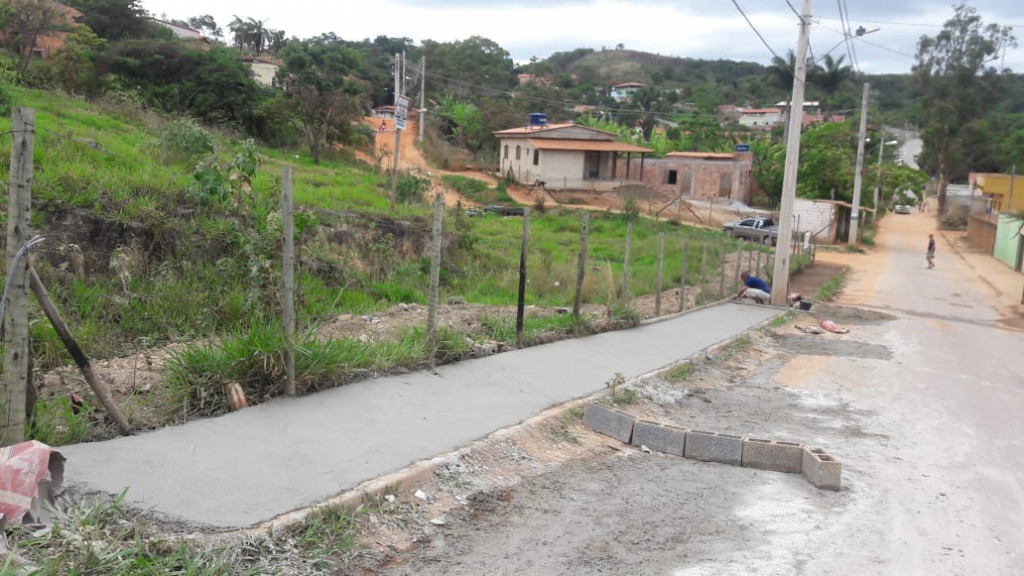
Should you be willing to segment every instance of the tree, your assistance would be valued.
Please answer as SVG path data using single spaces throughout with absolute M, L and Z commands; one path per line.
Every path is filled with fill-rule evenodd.
M 961 4 L 954 7 L 954 16 L 946 21 L 942 30 L 934 37 L 922 36 L 918 42 L 917 59 L 912 71 L 913 77 L 920 94 L 920 124 L 923 134 L 925 168 L 938 179 L 939 213 L 945 214 L 946 190 L 957 163 L 965 163 L 965 137 L 969 126 L 984 117 L 994 104 L 992 96 L 996 91 L 1000 74 L 990 65 L 1004 49 L 1018 46 L 1011 27 L 994 24 L 985 25 L 973 7 Z
M 60 10 L 57 5 L 49 0 L 2 0 L 3 10 L 6 16 L 7 46 L 17 57 L 16 71 L 22 74 L 27 68 L 39 38 L 51 33 L 70 30 L 72 24 L 64 11 Z
M 190 27 L 205 34 L 207 36 L 218 40 L 223 36 L 223 32 L 211 15 L 203 15 L 201 16 L 193 17 L 189 18 L 187 22 Z
M 773 57 L 771 65 L 765 69 L 770 84 L 782 90 L 792 90 L 795 74 L 795 65 L 796 57 L 793 50 L 788 50 L 786 59 L 777 56 Z
M 844 55 L 835 60 L 830 55 L 826 54 L 823 59 L 824 65 L 816 64 L 810 71 L 808 78 L 824 92 L 822 99 L 822 108 L 826 121 L 831 117 L 831 112 L 834 108 L 834 100 L 837 93 L 847 86 L 853 77 L 853 70 L 849 65 L 843 66 Z
M 340 43 L 321 38 L 288 42 L 279 55 L 285 64 L 277 72 L 277 80 L 289 95 L 291 105 L 289 111 L 291 120 L 304 136 L 314 162 L 319 163 L 324 147 L 346 139 L 352 131 L 352 121 L 363 113 L 362 109 L 368 105 L 365 95 L 359 85 L 349 79 L 349 75 L 358 65 L 358 60 L 354 54 Z
M 66 4 L 79 10 L 84 14 L 79 21 L 92 29 L 99 37 L 112 41 L 117 41 L 123 39 L 137 39 L 157 36 L 156 27 L 147 20 L 146 13 L 139 0 L 67 0 Z

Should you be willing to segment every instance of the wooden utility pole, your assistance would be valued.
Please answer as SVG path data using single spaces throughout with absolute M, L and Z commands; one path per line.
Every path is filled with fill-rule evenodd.
M 579 249 L 577 276 L 576 285 L 573 308 L 573 315 L 578 318 L 580 313 L 582 294 L 588 250 L 589 226 L 589 212 L 583 212 L 581 230 L 580 251 Z
M 427 326 L 428 338 L 432 348 L 436 345 L 436 317 L 439 295 L 439 280 L 442 246 L 442 231 L 444 211 L 444 193 L 437 193 L 435 197 L 433 226 L 432 231 L 431 264 L 428 298 L 428 309 Z
M 30 351 L 28 313 L 28 273 L 29 261 L 21 248 L 29 239 L 35 122 L 34 109 L 16 107 L 12 112 L 12 137 L 9 188 L 7 239 L 7 285 L 4 291 L 7 298 L 3 304 L 4 356 L 3 379 L 3 420 L 0 430 L 0 445 L 8 446 L 24 441 Z
M 719 245 L 720 263 L 719 278 L 718 299 L 724 298 L 725 294 L 725 283 L 726 261 L 726 251 L 724 242 L 720 242 Z
M 811 20 L 811 0 L 803 0 L 800 21 L 800 25 L 789 119 L 783 184 L 780 210 L 778 242 L 782 245 L 777 247 L 772 277 L 771 304 L 778 306 L 786 306 L 789 287 L 789 244 L 792 240 L 793 217 L 799 160 L 807 58 Z
M 292 168 L 285 165 L 282 169 L 282 227 L 283 231 L 282 254 L 282 320 L 286 344 L 284 353 L 285 359 L 286 378 L 284 391 L 286 395 L 292 396 L 296 395 L 294 341 L 296 322 L 294 303 L 295 282 L 294 277 L 294 231 L 292 189 Z
M 524 324 L 525 302 L 525 295 L 527 279 L 527 259 L 529 236 L 529 226 L 530 212 L 529 208 L 524 208 L 523 221 L 523 227 L 520 260 L 518 296 L 517 305 L 516 334 L 516 339 L 517 347 L 522 347 L 522 340 Z

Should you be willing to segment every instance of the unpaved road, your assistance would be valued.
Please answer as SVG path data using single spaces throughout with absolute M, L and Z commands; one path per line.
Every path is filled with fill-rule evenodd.
M 849 334 L 803 335 L 793 327 L 814 320 L 803 314 L 789 325 L 752 336 L 749 346 L 696 366 L 689 379 L 671 384 L 659 376 L 635 385 L 646 401 L 624 407 L 636 415 L 695 428 L 800 441 L 825 448 L 843 462 L 843 488 L 839 493 L 818 491 L 800 477 L 641 453 L 608 439 L 609 446 L 553 467 L 517 448 L 506 451 L 510 460 L 532 462 L 541 471 L 510 487 L 478 491 L 449 508 L 443 525 L 430 527 L 409 552 L 395 556 L 373 573 L 412 575 L 487 575 L 636 574 L 691 576 L 825 574 L 962 574 L 1011 575 L 1024 573 L 1024 458 L 1020 412 L 1024 407 L 1024 334 L 1005 321 L 1008 310 L 992 308 L 990 288 L 940 241 L 937 269 L 925 269 L 924 246 L 935 219 L 917 214 L 887 217 L 871 255 L 830 254 L 853 267 L 839 302 L 859 305 L 861 310 L 818 306 L 813 310 L 850 328 Z M 469 454 L 456 457 L 455 468 L 465 470 L 481 464 Z M 544 454 L 575 450 L 568 444 L 545 448 Z M 591 432 L 581 431 L 583 444 L 592 444 Z M 457 478 L 451 491 L 467 488 Z

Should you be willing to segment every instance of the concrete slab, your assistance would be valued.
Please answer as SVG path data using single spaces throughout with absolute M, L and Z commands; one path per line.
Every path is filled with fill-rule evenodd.
M 841 487 L 841 463 L 821 448 L 810 448 L 804 447 L 802 461 L 802 472 L 811 484 L 818 488 L 839 491 Z
M 804 445 L 800 443 L 757 438 L 748 436 L 743 439 L 742 460 L 742 466 L 764 470 L 789 473 L 801 473 L 803 464 L 803 451 Z
M 626 444 L 630 443 L 634 428 L 635 418 L 628 414 L 596 402 L 591 402 L 586 405 L 584 413 L 584 424 L 587 428 L 616 439 Z
M 686 433 L 690 430 L 648 421 L 638 420 L 633 427 L 632 444 L 636 446 L 645 446 L 653 451 L 683 457 L 685 452 Z
M 598 392 L 618 372 L 631 379 L 678 362 L 784 312 L 776 308 L 722 304 L 629 330 L 563 341 L 440 367 L 435 373 L 426 371 L 361 381 L 301 398 L 278 398 L 258 406 L 218 417 L 110 441 L 60 447 L 66 458 L 65 484 L 76 489 L 117 494 L 126 489 L 125 503 L 189 522 L 227 528 L 250 526 L 327 499 L 367 481 L 399 470 L 412 463 L 455 450 L 499 429 L 519 423 L 549 407 Z
M 741 436 L 698 430 L 691 430 L 686 433 L 685 458 L 710 462 L 714 462 L 738 466 L 742 463 L 743 440 Z

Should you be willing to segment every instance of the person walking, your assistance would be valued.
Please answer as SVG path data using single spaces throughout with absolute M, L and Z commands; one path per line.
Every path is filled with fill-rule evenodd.
M 935 249 L 935 242 L 933 234 L 929 234 L 929 240 L 926 254 L 926 258 L 928 265 L 928 269 L 931 269 L 935 267 L 934 263 Z

